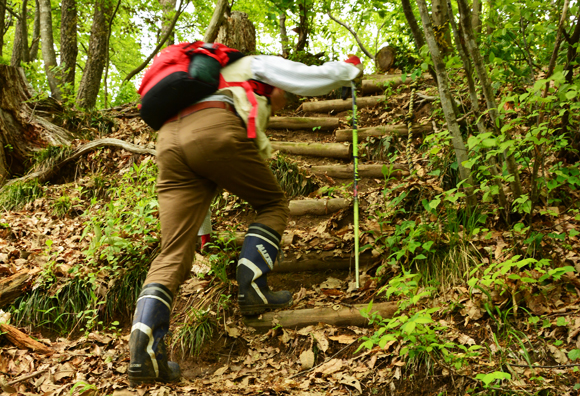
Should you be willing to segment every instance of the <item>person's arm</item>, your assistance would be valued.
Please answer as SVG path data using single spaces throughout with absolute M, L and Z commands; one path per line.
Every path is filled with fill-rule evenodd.
M 298 95 L 311 96 L 324 95 L 335 89 L 343 86 L 350 85 L 350 81 L 356 78 L 362 71 L 352 63 L 342 62 L 328 62 L 320 66 L 308 66 L 298 62 L 294 62 L 280 57 L 260 55 L 255 57 L 252 63 L 252 69 L 255 79 L 266 83 L 284 90 Z

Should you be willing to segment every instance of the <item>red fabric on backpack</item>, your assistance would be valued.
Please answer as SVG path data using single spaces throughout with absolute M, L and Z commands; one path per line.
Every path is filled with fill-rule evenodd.
M 153 63 L 145 72 L 138 92 L 141 96 L 140 114 L 144 121 L 154 129 L 160 129 L 163 123 L 185 108 L 212 94 L 219 89 L 229 86 L 242 86 L 245 90 L 252 107 L 248 122 L 248 138 L 256 138 L 255 121 L 257 114 L 257 102 L 253 92 L 269 97 L 274 87 L 258 81 L 231 82 L 227 84 L 218 70 L 224 67 L 245 55 L 238 51 L 218 43 L 211 44 L 198 41 L 194 43 L 183 43 L 167 47 L 159 55 L 155 57 Z M 194 67 L 191 60 L 196 56 L 207 56 L 217 61 L 211 70 L 216 74 L 214 82 L 208 82 L 207 78 L 196 79 L 196 74 L 190 70 L 190 64 Z M 194 73 L 193 78 L 189 73 Z M 216 77 L 219 73 L 219 81 Z

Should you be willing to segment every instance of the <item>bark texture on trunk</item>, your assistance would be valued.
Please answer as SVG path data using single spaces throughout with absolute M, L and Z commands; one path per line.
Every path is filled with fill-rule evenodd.
M 282 12 L 279 17 L 279 25 L 281 41 L 282 49 L 282 55 L 284 58 L 288 58 L 290 50 L 289 41 L 287 33 L 286 24 L 286 20 L 287 16 L 285 12 Z
M 249 19 L 247 14 L 239 11 L 233 11 L 230 17 L 226 18 L 221 25 L 216 41 L 229 47 L 234 48 L 246 54 L 251 54 L 256 52 L 256 36 L 255 27 Z
M 313 112 L 324 113 L 332 111 L 339 112 L 352 109 L 352 102 L 347 100 L 337 99 L 335 100 L 328 100 L 313 102 L 304 102 L 302 107 L 305 112 Z M 385 96 L 379 95 L 380 96 L 361 97 L 357 99 L 357 108 L 364 108 L 373 107 L 385 101 Z
M 389 125 L 373 127 L 361 128 L 357 130 L 359 141 L 368 137 L 380 137 L 388 135 L 393 136 L 408 136 L 408 129 L 406 124 L 400 124 L 398 125 Z M 426 123 L 422 124 L 414 124 L 412 130 L 413 135 L 427 134 L 432 132 L 432 127 L 430 123 Z M 336 130 L 335 139 L 338 142 L 352 141 L 352 129 L 344 129 L 342 130 Z
M 8 277 L 0 279 L 0 308 L 3 308 L 14 302 L 18 297 L 26 293 L 31 287 L 33 283 L 35 275 L 40 271 L 40 269 L 30 270 L 24 269 Z
M 39 0 L 35 0 L 35 9 L 33 27 L 32 41 L 30 46 L 29 53 L 29 62 L 33 62 L 37 59 L 38 55 L 39 46 L 40 38 L 40 9 Z
M 461 27 L 464 37 L 467 50 L 474 63 L 482 88 L 492 123 L 497 134 L 501 129 L 500 121 L 498 117 L 497 107 L 493 90 L 484 62 L 474 37 L 471 21 L 469 9 L 465 0 L 457 0 L 460 16 Z M 514 180 L 511 184 L 512 191 L 516 199 L 522 194 L 522 190 L 519 173 L 515 159 L 513 155 L 506 156 L 506 163 L 509 173 L 513 176 Z M 511 139 L 510 133 L 506 131 L 507 139 Z
M 6 6 L 6 0 L 0 0 L 0 58 L 3 54 L 3 45 L 4 41 L 3 38 L 5 26 Z
M 26 169 L 26 163 L 34 151 L 52 145 L 68 145 L 74 137 L 67 131 L 36 115 L 33 111 L 35 104 L 30 102 L 32 95 L 22 69 L 0 65 L 0 185 L 8 177 L 15 174 L 22 174 Z
M 474 34 L 480 35 L 482 26 L 481 22 L 482 2 L 481 0 L 473 0 L 472 9 L 472 26 L 474 30 Z
M 407 165 L 399 164 L 374 164 L 370 165 L 364 164 L 358 165 L 358 173 L 359 177 L 372 178 L 376 178 L 380 179 L 384 178 L 383 171 L 383 165 L 392 170 L 391 176 L 398 177 L 409 174 Z M 354 172 L 353 165 L 322 165 L 320 166 L 313 166 L 308 170 L 312 173 L 320 175 L 327 175 L 334 178 L 345 179 L 352 179 Z
M 320 216 L 329 214 L 346 208 L 351 206 L 351 202 L 343 198 L 332 198 L 330 199 L 314 199 L 296 200 L 290 201 L 289 205 L 290 215 L 293 216 L 314 215 L 318 215 Z
M 95 6 L 88 51 L 87 60 L 77 95 L 76 101 L 78 106 L 85 109 L 90 109 L 95 106 L 99 91 L 101 79 L 106 62 L 108 49 L 107 44 L 110 26 L 109 21 L 113 11 L 114 5 L 111 0 L 97 0 Z
M 383 92 L 385 89 L 387 84 L 392 87 L 396 87 L 402 84 L 405 85 L 411 85 L 414 81 L 409 75 L 405 75 L 404 82 L 402 74 L 391 74 L 389 75 L 375 75 L 365 76 L 365 78 L 362 82 L 362 91 L 366 94 L 370 93 Z M 423 79 L 427 79 L 431 77 L 429 73 L 425 73 L 420 77 Z
M 273 141 L 271 144 L 273 149 L 286 153 L 297 155 L 302 155 L 320 157 L 345 159 L 349 159 L 352 155 L 352 148 L 350 145 L 346 145 L 342 143 L 326 143 L 304 142 L 287 142 Z
M 467 201 L 470 206 L 475 205 L 475 197 L 473 194 L 473 183 L 469 169 L 463 166 L 463 163 L 468 160 L 467 150 L 462 137 L 454 110 L 453 105 L 453 101 L 449 87 L 447 74 L 443 62 L 441 53 L 435 37 L 435 33 L 430 19 L 425 0 L 417 0 L 418 5 L 427 42 L 437 75 L 439 93 L 443 110 L 449 131 L 452 137 L 452 141 L 458 163 L 460 178 L 470 185 L 465 188 L 467 195 Z
M 450 14 L 450 21 L 457 49 L 463 64 L 468 84 L 471 103 L 471 109 L 476 120 L 478 130 L 481 135 L 487 132 L 483 119 L 480 117 L 481 113 L 479 105 L 479 100 L 473 75 L 473 68 L 465 47 L 465 42 L 461 36 L 453 15 L 451 0 L 446 0 Z M 489 161 L 490 165 L 489 170 L 493 177 L 494 182 L 498 188 L 498 201 L 503 209 L 503 213 L 506 214 L 508 206 L 506 197 L 501 180 L 498 178 L 499 174 L 496 158 L 492 156 Z
M 165 46 L 173 45 L 175 42 L 175 35 L 173 27 L 171 25 L 172 17 L 175 10 L 176 4 L 176 0 L 159 0 L 163 10 L 162 21 L 162 26 L 160 34 L 162 38 L 165 34 L 169 33 L 169 37 L 165 43 Z
M 60 58 L 61 66 L 63 66 L 63 75 L 62 80 L 63 84 L 68 84 L 68 92 L 73 94 L 74 90 L 76 62 L 78 53 L 77 32 L 78 17 L 76 0 L 62 0 L 61 9 L 61 22 L 60 33 L 61 39 Z
M 225 18 L 225 13 L 229 5 L 228 0 L 218 0 L 208 28 L 205 33 L 203 41 L 211 43 L 215 41 L 218 35 L 219 30 Z
M 294 329 L 323 323 L 335 326 L 369 326 L 369 320 L 361 315 L 360 311 L 368 307 L 368 304 L 358 304 L 351 307 L 341 306 L 339 310 L 335 307 L 317 308 L 271 312 L 255 317 L 244 317 L 244 323 L 249 327 L 253 327 L 264 331 L 278 325 L 288 329 Z M 396 302 L 373 303 L 372 312 L 378 314 L 384 318 L 392 318 L 399 307 Z
M 33 339 L 13 326 L 6 324 L 0 324 L 0 329 L 4 334 L 7 340 L 19 348 L 24 349 L 29 349 L 36 353 L 47 355 L 51 355 L 55 353 L 51 348 Z
M 451 51 L 451 39 L 449 25 L 449 11 L 447 5 L 446 0 L 432 0 L 432 13 L 431 15 L 435 37 L 438 44 L 443 55 L 445 55 Z
M 413 12 L 410 0 L 401 0 L 402 5 L 404 14 L 407 21 L 411 30 L 416 45 L 417 53 L 425 44 L 424 37 L 422 32 L 418 24 L 415 16 Z
M 295 51 L 297 52 L 304 51 L 307 45 L 308 39 L 309 28 L 308 17 L 308 7 L 304 4 L 299 4 L 299 23 L 297 28 L 295 29 L 298 34 L 298 39 L 296 45 Z
M 27 25 L 27 4 L 28 0 L 23 0 L 20 16 L 17 21 L 15 28 L 15 34 L 12 55 L 11 62 L 11 66 L 18 67 L 21 62 L 28 62 L 28 48 Z
M 385 46 L 380 49 L 377 53 L 375 57 L 375 61 L 376 67 L 379 73 L 385 73 L 389 71 L 394 65 L 396 58 L 396 51 L 393 47 Z
M 61 80 L 53 70 L 57 66 L 56 55 L 54 48 L 52 20 L 51 1 L 49 0 L 39 0 L 40 10 L 40 31 L 42 56 L 44 64 L 44 68 L 52 96 L 58 100 L 61 100 L 60 84 Z

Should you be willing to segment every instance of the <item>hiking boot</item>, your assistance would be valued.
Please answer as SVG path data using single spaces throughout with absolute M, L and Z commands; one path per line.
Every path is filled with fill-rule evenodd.
M 237 279 L 239 287 L 238 300 L 242 315 L 254 315 L 259 314 L 267 310 L 281 308 L 292 304 L 292 294 L 288 291 L 271 291 L 267 284 L 267 273 L 272 270 L 278 254 L 281 237 L 277 232 L 266 226 L 255 222 L 250 227 L 245 237 L 237 267 Z
M 178 364 L 174 362 L 168 362 L 166 347 L 164 337 L 168 333 L 172 303 L 172 295 L 168 288 L 158 283 L 152 283 L 144 286 L 139 296 L 133 322 L 129 344 L 130 354 L 130 365 L 128 370 L 130 385 L 134 386 L 145 383 L 160 382 L 173 382 L 180 379 L 180 369 Z

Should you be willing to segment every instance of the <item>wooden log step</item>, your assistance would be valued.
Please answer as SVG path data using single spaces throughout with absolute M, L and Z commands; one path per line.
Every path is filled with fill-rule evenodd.
M 407 136 L 408 132 L 407 126 L 403 124 L 399 124 L 395 125 L 388 125 L 375 127 L 361 128 L 357 131 L 359 140 L 370 136 L 379 137 L 387 135 L 403 136 Z M 338 142 L 347 142 L 352 140 L 352 129 L 336 130 L 335 140 Z M 412 129 L 413 131 L 413 135 L 423 134 L 432 132 L 432 125 L 427 123 L 421 124 L 414 124 Z
M 387 83 L 388 84 L 393 87 L 396 87 L 400 85 L 410 85 L 413 81 L 410 75 L 406 75 L 405 81 L 403 83 L 402 74 L 394 74 L 390 75 L 375 75 L 365 76 L 362 82 L 362 93 L 367 94 L 381 92 L 385 89 Z M 421 77 L 421 79 L 427 79 L 431 78 L 430 73 L 424 73 Z
M 353 174 L 354 172 L 352 163 L 347 165 L 336 165 L 314 166 L 308 169 L 312 173 L 322 175 L 326 174 L 327 175 L 334 178 L 345 179 L 349 179 L 353 178 Z M 384 164 L 363 165 L 358 165 L 358 171 L 359 177 L 382 179 L 384 176 L 382 172 L 383 166 Z M 394 170 L 391 176 L 399 177 L 409 175 L 408 169 L 407 165 L 399 164 L 386 164 L 387 166 L 391 166 Z
M 296 200 L 290 201 L 289 205 L 290 215 L 296 216 L 309 215 L 323 215 L 330 214 L 350 206 L 352 204 L 349 200 L 342 198 L 333 198 L 329 199 L 314 199 Z
M 352 156 L 352 149 L 351 145 L 346 145 L 343 143 L 319 143 L 297 142 L 291 142 L 271 141 L 272 148 L 289 154 L 322 157 L 332 158 L 347 159 Z
M 252 316 L 244 317 L 244 322 L 246 326 L 255 328 L 259 330 L 266 330 L 278 325 L 288 329 L 300 328 L 321 323 L 337 326 L 357 326 L 359 327 L 368 326 L 368 320 L 360 314 L 360 310 L 368 308 L 368 304 L 357 304 L 350 307 L 338 304 L 332 307 L 329 307 L 271 312 L 265 313 L 259 316 Z M 383 318 L 392 318 L 398 308 L 398 304 L 394 302 L 373 303 L 371 312 L 377 313 Z
M 352 267 L 354 270 L 355 261 L 354 257 L 344 256 L 335 256 L 332 250 L 318 252 L 314 251 L 298 256 L 294 254 L 286 254 L 283 261 L 275 264 L 273 272 L 303 272 L 314 271 L 337 270 L 346 270 Z M 359 266 L 369 266 L 376 262 L 377 259 L 369 253 L 359 255 Z M 318 245 L 322 248 L 322 242 Z M 313 249 L 317 248 L 314 245 Z
M 303 102 L 302 107 L 305 112 L 327 113 L 333 110 L 337 113 L 343 111 L 352 109 L 352 100 L 346 100 L 338 99 L 336 100 L 328 100 L 312 102 Z M 357 98 L 357 108 L 366 108 L 373 107 L 385 101 L 385 96 L 380 95 L 378 96 L 373 96 Z
M 269 119 L 268 129 L 280 129 L 303 130 L 313 130 L 313 128 L 319 128 L 316 130 L 333 130 L 339 127 L 339 118 L 327 117 L 273 117 Z

